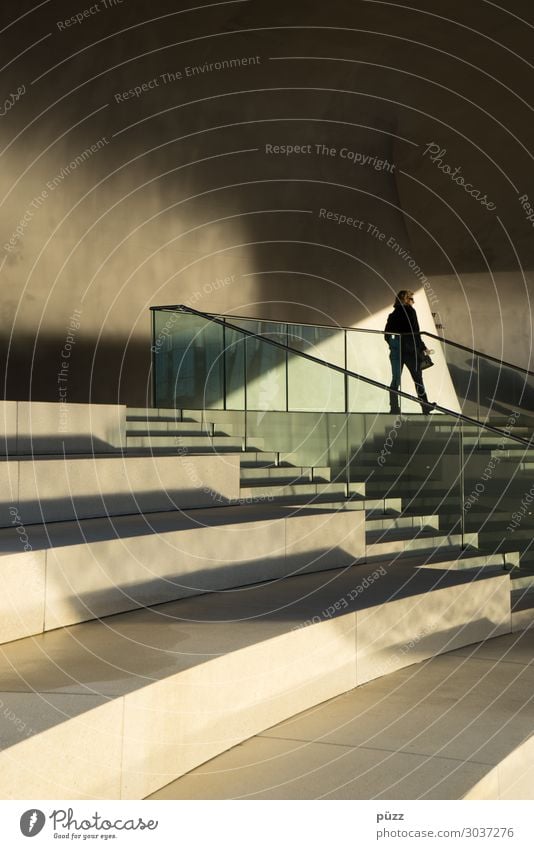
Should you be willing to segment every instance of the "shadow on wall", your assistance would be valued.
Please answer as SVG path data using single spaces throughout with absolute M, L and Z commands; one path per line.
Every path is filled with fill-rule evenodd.
M 47 333 L 36 340 L 29 337 L 17 338 L 9 351 L 4 348 L 0 356 L 6 372 L 2 375 L 5 399 L 22 401 L 27 400 L 74 403 L 127 404 L 134 406 L 150 407 L 152 403 L 150 379 L 150 350 L 151 340 L 149 334 L 127 340 L 113 338 L 111 334 L 97 340 L 82 339 L 78 340 L 70 358 L 68 370 L 62 370 L 66 380 L 58 381 L 64 361 L 61 356 L 65 336 L 53 336 Z
M 326 26 L 323 8 L 304 3 L 227 3 L 188 11 L 184 5 L 162 0 L 154 20 L 147 22 L 145 4 L 128 3 L 91 15 L 79 25 L 61 29 L 57 21 L 72 14 L 69 4 L 39 6 L 9 31 L 11 50 L 24 55 L 24 67 L 14 59 L 6 71 L 6 86 L 16 92 L 22 81 L 29 91 L 0 123 L 6 142 L 0 182 L 3 284 L 0 305 L 5 340 L 12 328 L 14 343 L 2 363 L 5 398 L 57 400 L 57 374 L 69 315 L 78 307 L 83 313 L 67 390 L 70 400 L 146 405 L 149 358 L 149 305 L 187 302 L 201 310 L 345 325 L 367 324 L 389 307 L 398 288 L 421 289 L 421 273 L 451 274 L 473 265 L 487 275 L 487 262 L 467 232 L 502 262 L 515 262 L 490 212 L 461 194 L 421 152 L 427 141 L 455 126 L 462 101 L 432 82 L 432 76 L 463 88 L 462 66 L 444 56 L 452 37 L 447 25 L 429 28 L 427 17 L 370 3 L 357 5 L 334 0 Z M 472 158 L 482 133 L 509 156 L 511 141 L 492 121 L 489 129 L 474 110 L 462 116 L 463 137 L 449 153 L 470 178 L 499 194 L 495 173 Z M 467 220 L 452 237 L 449 203 Z M 466 39 L 462 47 L 484 61 L 483 46 Z M 44 111 L 39 117 L 28 87 L 33 80 Z M 49 29 L 53 36 L 30 52 L 25 48 Z M 488 11 L 487 28 L 500 29 L 499 12 Z M 426 52 L 405 48 L 415 40 L 432 41 Z M 509 94 L 498 90 L 493 101 L 511 109 Z M 445 200 L 433 205 L 429 222 L 429 189 Z M 487 78 L 480 76 L 481 96 L 487 97 Z M 229 277 L 232 285 L 216 285 Z

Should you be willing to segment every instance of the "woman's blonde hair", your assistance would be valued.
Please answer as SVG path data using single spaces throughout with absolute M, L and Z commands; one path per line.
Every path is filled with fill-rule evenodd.
M 410 290 L 401 290 L 397 294 L 394 304 L 394 308 L 395 307 L 400 305 L 405 307 L 404 300 L 407 296 L 413 298 L 414 292 Z

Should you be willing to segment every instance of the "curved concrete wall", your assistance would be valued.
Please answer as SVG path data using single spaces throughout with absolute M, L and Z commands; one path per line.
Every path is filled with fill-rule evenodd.
M 517 57 L 529 54 L 528 30 L 505 12 L 487 7 L 482 23 L 458 1 L 437 3 L 433 14 L 375 4 L 330 3 L 226 2 L 187 12 L 187 4 L 162 0 L 154 10 L 133 0 L 43 4 L 36 8 L 26 0 L 16 12 L 4 10 L 0 33 L 8 63 L 2 71 L 4 106 L 0 120 L 0 241 L 2 353 L 6 398 L 58 401 L 60 389 L 73 402 L 145 404 L 149 385 L 150 305 L 186 302 L 198 309 L 380 328 L 395 291 L 405 286 L 426 292 L 428 304 L 419 299 L 423 327 L 434 330 L 431 312 L 438 312 L 450 337 L 526 365 L 531 339 L 529 296 L 531 225 L 517 195 L 528 194 L 532 159 L 528 146 L 526 63 Z M 458 167 L 479 194 L 475 199 L 445 169 Z

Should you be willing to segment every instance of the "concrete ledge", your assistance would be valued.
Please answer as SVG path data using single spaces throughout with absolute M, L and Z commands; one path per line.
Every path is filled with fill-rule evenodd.
M 97 453 L 116 452 L 125 441 L 126 405 L 70 404 L 39 402 L 15 402 L 1 401 L 0 406 L 0 427 L 5 435 L 0 442 L 0 454 L 62 454 L 92 452 Z
M 507 635 L 451 652 L 384 676 L 278 724 L 199 767 L 149 797 L 160 800 L 200 799 L 424 799 L 534 799 L 534 758 L 532 728 L 532 709 L 534 632 L 520 635 Z
M 510 580 L 507 574 L 499 574 L 491 581 L 476 584 L 471 592 L 463 592 L 461 602 L 455 598 L 444 604 L 441 594 L 447 591 L 436 589 L 426 597 L 396 599 L 357 613 L 358 657 L 358 685 L 404 667 L 407 653 L 413 664 L 463 646 L 511 632 L 510 591 Z
M 349 615 L 314 627 L 288 632 L 225 655 L 125 697 L 122 798 L 131 799 L 143 798 L 155 787 L 167 782 L 177 768 L 181 774 L 282 719 L 355 686 L 354 639 L 354 617 Z
M 46 554 L 45 550 L 24 552 L 21 547 L 21 553 L 9 555 L 0 555 L 0 643 L 43 632 L 45 619 L 46 565 Z
M 0 664 L 0 699 L 13 699 L 11 713 L 1 713 L 3 750 L 0 754 L 0 796 L 7 798 L 117 798 L 117 781 L 120 774 L 120 798 L 142 798 L 213 756 L 285 718 L 356 686 L 357 652 L 361 629 L 368 630 L 358 613 L 378 605 L 385 614 L 385 598 L 404 598 L 417 612 L 402 634 L 414 640 L 426 621 L 427 605 L 456 645 L 471 640 L 475 631 L 466 617 L 477 610 L 477 634 L 492 632 L 491 616 L 482 608 L 490 597 L 500 621 L 511 597 L 505 580 L 493 577 L 470 581 L 463 574 L 444 575 L 433 591 L 433 574 L 397 569 L 372 582 L 365 594 L 353 594 L 371 570 L 367 565 L 351 569 L 298 577 L 262 586 L 195 598 L 85 624 L 3 646 Z M 71 730 L 82 726 L 86 733 L 76 757 L 65 765 Z M 47 704 L 68 695 L 60 710 L 38 712 L 44 700 Z M 109 747 L 97 776 L 93 767 L 107 742 Z M 421 655 L 405 652 L 400 665 L 409 666 Z M 338 599 L 349 599 L 339 614 L 335 604 Z M 372 625 L 376 631 L 382 627 L 378 610 Z M 103 701 L 110 714 L 102 722 Z M 31 732 L 21 741 L 22 725 Z M 96 727 L 93 746 L 86 742 Z M 65 786 L 76 771 L 76 779 L 69 788 Z M 456 634 L 451 634 L 450 622 L 456 622 Z M 445 641 L 432 643 L 441 651 Z
M 474 800 L 534 800 L 534 736 L 530 736 L 525 742 L 516 748 L 464 795 L 463 799 Z
M 517 632 L 530 629 L 534 627 L 534 608 L 517 611 L 512 611 L 512 631 Z
M 128 516 L 28 528 L 28 538 L 32 551 L 23 552 L 20 538 L 13 529 L 0 532 L 0 577 L 4 590 L 0 598 L 0 643 L 57 628 L 138 608 L 205 593 L 285 578 L 295 574 L 349 566 L 365 556 L 364 513 L 316 511 L 294 515 L 290 508 L 271 508 L 229 507 L 185 512 L 159 513 L 148 516 Z
M 225 456 L 211 454 L 202 456 L 126 456 L 13 460 L 0 464 L 0 483 L 4 485 L 3 503 L 0 502 L 0 528 L 13 525 L 13 516 L 10 508 L 15 508 L 22 525 L 77 520 L 95 517 L 120 515 L 202 507 L 226 503 L 239 497 L 239 454 Z
M 5 799 L 25 798 L 29 792 L 31 798 L 120 798 L 121 760 L 123 741 L 123 705 L 120 699 L 108 702 L 100 696 L 92 695 L 74 696 L 68 693 L 36 694 L 24 692 L 0 693 L 3 752 L 0 757 L 2 775 L 0 795 Z
M 0 401 L 0 456 L 16 452 L 17 446 L 17 401 Z

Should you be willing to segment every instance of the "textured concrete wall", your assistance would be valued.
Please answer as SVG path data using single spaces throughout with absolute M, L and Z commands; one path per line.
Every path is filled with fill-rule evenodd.
M 486 4 L 482 12 L 456 0 L 414 1 L 411 9 L 377 2 L 225 2 L 187 11 L 189 4 L 164 0 L 151 5 L 135 0 L 33 4 L 25 0 L 16 9 L 5 7 L 0 25 L 4 64 L 1 74 L 0 183 L 1 358 L 6 398 L 57 400 L 60 386 L 71 400 L 144 404 L 149 383 L 150 305 L 186 302 L 202 310 L 381 327 L 395 291 L 404 286 L 423 291 L 414 263 L 428 279 L 428 305 L 418 299 L 422 324 L 432 331 L 431 310 L 440 314 L 448 336 L 527 365 L 531 347 L 530 290 L 532 226 L 518 198 L 526 193 L 534 204 L 532 180 L 530 30 L 519 18 L 531 14 L 527 0 L 513 0 L 513 15 Z M 462 175 L 480 195 L 475 198 L 457 183 Z M 289 154 L 281 145 L 301 146 Z

